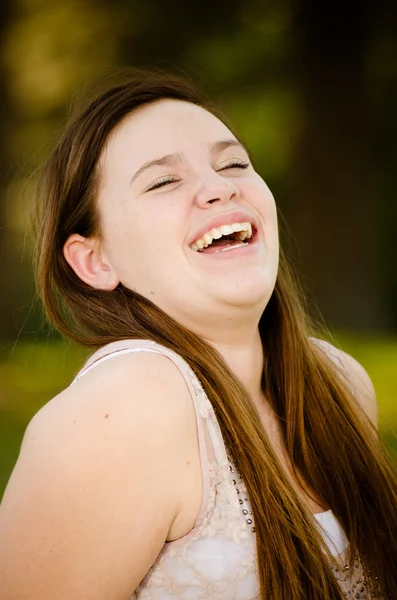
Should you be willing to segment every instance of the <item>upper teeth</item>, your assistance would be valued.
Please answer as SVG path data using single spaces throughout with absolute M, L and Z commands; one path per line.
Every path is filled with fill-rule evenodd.
M 252 235 L 252 226 L 250 222 L 237 223 L 239 222 L 228 225 L 223 225 L 217 228 L 215 228 L 204 234 L 203 237 L 198 239 L 190 246 L 193 251 L 200 251 L 211 244 L 214 239 L 220 239 L 224 235 L 229 235 L 233 233 L 238 233 L 237 239 L 242 241 L 251 237 Z

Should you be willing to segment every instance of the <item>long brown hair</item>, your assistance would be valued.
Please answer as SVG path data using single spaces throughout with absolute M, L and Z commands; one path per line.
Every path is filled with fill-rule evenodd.
M 120 285 L 113 292 L 91 288 L 79 279 L 63 258 L 62 247 L 73 232 L 88 237 L 101 234 L 96 205 L 96 192 L 99 176 L 97 167 L 99 158 L 110 133 L 125 117 L 138 107 L 165 98 L 191 102 L 217 114 L 193 84 L 185 77 L 150 72 L 140 73 L 100 94 L 70 125 L 47 163 L 40 183 L 35 221 L 37 282 L 47 315 L 61 334 L 91 349 L 121 339 L 150 339 L 170 348 L 182 356 L 198 375 L 215 410 L 226 446 L 247 487 L 255 520 L 261 598 L 277 600 L 325 599 L 340 600 L 343 595 L 330 568 L 330 556 L 316 527 L 312 516 L 302 504 L 273 451 L 249 395 L 216 350 L 199 337 L 176 322 L 146 298 Z M 397 532 L 396 513 L 397 501 L 396 474 L 368 420 L 361 414 L 349 386 L 325 352 L 310 340 L 310 329 L 299 291 L 285 259 L 282 255 L 276 286 L 259 324 L 264 353 L 263 390 L 279 418 L 285 445 L 294 468 L 330 507 L 341 524 L 349 540 L 351 557 L 358 553 L 368 573 L 368 584 L 374 591 L 379 583 L 383 596 L 397 598 Z

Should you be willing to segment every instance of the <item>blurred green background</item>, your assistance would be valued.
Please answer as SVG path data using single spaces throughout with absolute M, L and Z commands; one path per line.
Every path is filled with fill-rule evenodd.
M 258 169 L 273 191 L 289 232 L 283 240 L 300 274 L 311 304 L 319 307 L 328 326 L 345 349 L 362 362 L 373 379 L 379 398 L 381 430 L 389 444 L 397 451 L 397 247 L 395 240 L 397 228 L 397 5 L 383 0 L 342 3 L 336 0 L 210 1 L 154 0 L 2 0 L 0 24 L 0 494 L 17 458 L 24 429 L 34 413 L 69 382 L 86 352 L 60 340 L 43 322 L 39 303 L 35 299 L 31 265 L 31 243 L 28 214 L 31 191 L 36 172 L 64 126 L 71 103 L 82 94 L 89 80 L 109 77 L 116 66 L 152 66 L 183 70 L 192 76 L 225 111 L 253 153 Z

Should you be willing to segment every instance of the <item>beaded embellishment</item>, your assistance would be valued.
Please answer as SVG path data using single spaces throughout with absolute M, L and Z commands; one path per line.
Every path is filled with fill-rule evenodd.
M 376 576 L 372 578 L 372 592 L 368 588 L 368 579 L 370 574 L 360 563 L 358 556 L 354 556 L 349 562 L 338 568 L 332 568 L 332 570 L 343 591 L 346 598 L 354 598 L 358 600 L 368 600 L 372 598 L 381 598 L 380 587 Z
M 247 524 L 251 526 L 251 531 L 255 533 L 255 526 L 253 522 L 253 514 L 251 508 L 249 499 L 245 491 L 240 498 L 240 494 L 241 490 L 237 486 L 242 484 L 242 478 L 233 465 L 229 463 L 229 467 L 230 471 L 233 475 L 233 483 L 235 487 L 237 495 L 239 495 L 238 501 L 243 507 L 241 511 L 247 523 Z M 237 483 L 237 479 L 239 480 Z
M 337 567 L 330 567 L 343 592 L 345 598 L 361 600 L 369 600 L 373 598 L 381 598 L 380 590 L 377 577 L 372 577 L 372 591 L 368 587 L 368 581 L 370 573 L 361 565 L 358 556 L 353 556 L 351 560 Z M 229 469 L 232 474 L 234 485 L 242 513 L 247 524 L 251 527 L 251 531 L 255 534 L 255 526 L 249 498 L 244 488 L 242 477 L 229 459 Z

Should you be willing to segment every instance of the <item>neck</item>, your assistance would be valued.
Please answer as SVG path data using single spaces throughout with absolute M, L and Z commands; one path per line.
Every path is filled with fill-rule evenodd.
M 206 338 L 207 340 L 221 355 L 230 369 L 241 381 L 255 403 L 262 396 L 261 383 L 263 368 L 263 350 L 258 327 L 256 330 L 242 339 L 230 341 L 224 341 L 220 342 Z

